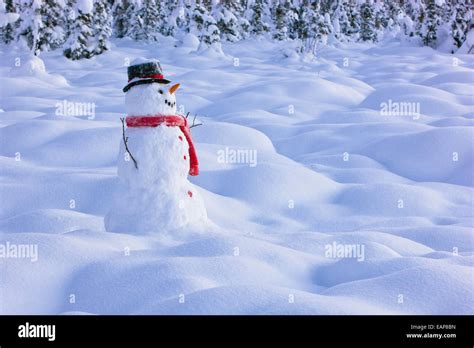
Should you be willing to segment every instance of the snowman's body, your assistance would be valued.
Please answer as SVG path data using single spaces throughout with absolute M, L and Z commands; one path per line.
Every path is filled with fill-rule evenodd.
M 155 127 L 130 127 L 126 128 L 127 145 L 128 149 L 137 162 L 138 170 L 126 149 L 123 140 L 121 143 L 118 164 L 119 185 L 112 209 L 105 218 L 106 231 L 132 233 L 150 233 L 176 229 L 207 219 L 207 213 L 203 202 L 195 187 L 187 178 L 190 167 L 189 146 L 185 136 L 179 127 L 162 124 Z M 126 103 L 127 117 L 158 116 L 167 116 L 176 115 L 176 101 L 175 96 L 168 88 L 161 84 L 153 83 L 135 86 L 126 93 Z

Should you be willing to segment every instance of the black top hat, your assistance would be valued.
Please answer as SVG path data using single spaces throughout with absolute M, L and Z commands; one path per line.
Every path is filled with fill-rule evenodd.
M 141 63 L 129 66 L 127 70 L 128 74 L 128 79 L 129 83 L 123 88 L 123 92 L 127 92 L 130 88 L 136 85 L 155 83 L 167 84 L 171 81 L 164 78 L 161 66 L 158 60 L 148 61 L 150 62 Z

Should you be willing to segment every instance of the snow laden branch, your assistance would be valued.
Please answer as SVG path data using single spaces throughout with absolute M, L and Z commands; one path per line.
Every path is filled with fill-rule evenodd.
M 120 118 L 122 125 L 122 132 L 124 144 L 126 151 L 129 155 L 132 160 L 133 160 L 135 168 L 138 169 L 137 161 L 136 160 L 131 153 L 128 147 L 128 137 L 126 137 L 125 132 L 125 118 Z

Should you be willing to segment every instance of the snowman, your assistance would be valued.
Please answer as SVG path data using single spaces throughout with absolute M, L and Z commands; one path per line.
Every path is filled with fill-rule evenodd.
M 192 176 L 198 175 L 198 162 L 187 119 L 176 112 L 176 94 L 179 84 L 170 85 L 170 81 L 164 78 L 159 60 L 135 60 L 128 68 L 128 83 L 123 90 L 126 94 L 125 101 L 127 116 L 122 121 L 123 137 L 119 151 L 118 168 L 119 183 L 110 212 L 104 217 L 105 229 L 110 232 L 137 233 L 153 233 L 178 229 L 188 225 L 198 224 L 207 220 L 207 213 L 202 199 L 194 186 L 188 181 L 188 174 Z

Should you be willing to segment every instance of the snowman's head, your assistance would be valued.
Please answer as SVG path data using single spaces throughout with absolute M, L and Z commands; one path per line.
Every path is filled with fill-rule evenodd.
M 141 84 L 131 87 L 126 93 L 125 100 L 127 116 L 145 116 L 168 115 L 175 115 L 177 110 L 175 93 L 181 84 L 175 84 L 169 87 L 169 84 L 153 83 L 146 84 Z

